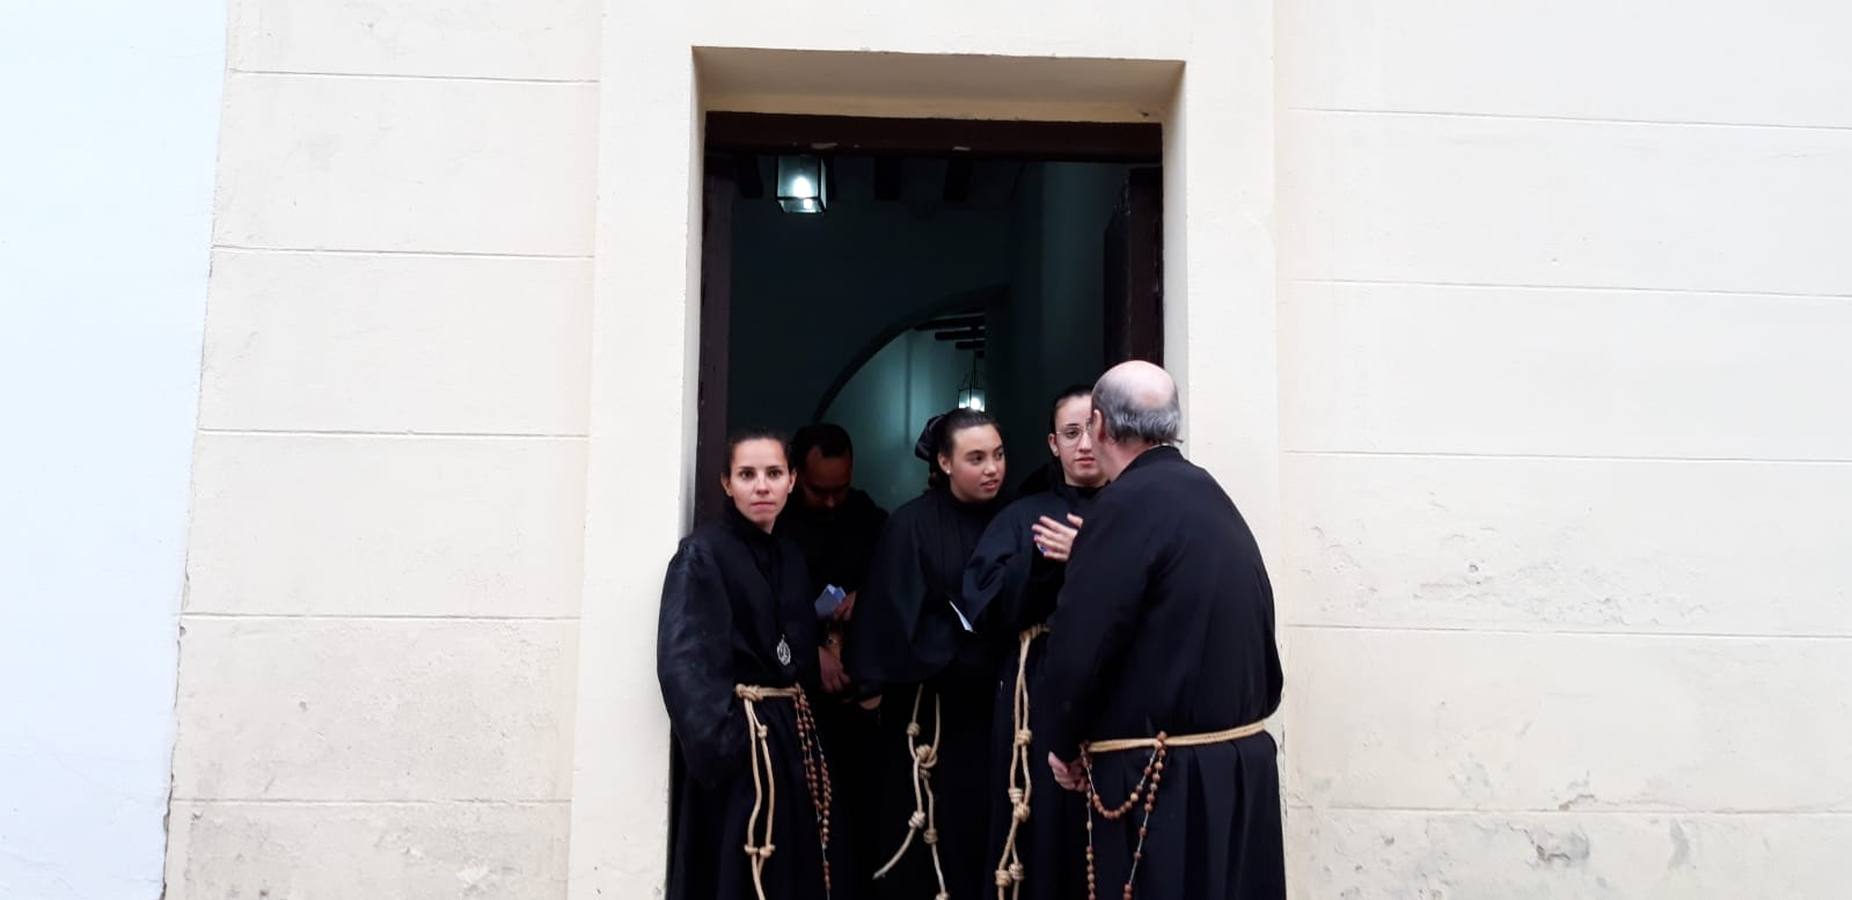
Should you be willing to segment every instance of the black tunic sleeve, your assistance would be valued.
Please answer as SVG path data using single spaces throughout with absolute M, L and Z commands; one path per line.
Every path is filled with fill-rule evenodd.
M 912 635 L 929 589 L 913 526 L 914 517 L 890 517 L 877 543 L 869 571 L 850 622 L 849 638 L 845 653 L 845 665 L 861 696 L 870 696 L 893 684 L 907 681 L 913 667 Z
M 1049 736 L 1051 749 L 1068 761 L 1078 756 L 1078 746 L 1098 707 L 1101 676 L 1119 661 L 1127 650 L 1155 560 L 1152 556 L 1152 529 L 1130 505 L 1102 502 L 1095 506 L 1076 540 L 1052 624 L 1043 670 L 1042 689 L 1047 702 L 1038 702 L 1035 708 L 1049 711 L 1038 728 Z
M 1018 603 L 1031 573 L 1033 548 L 1029 521 L 1019 510 L 1028 508 L 1018 503 L 997 516 L 983 532 L 963 573 L 962 609 L 978 628 L 987 631 L 1014 631 L 1019 616 Z
M 716 563 L 698 542 L 684 540 L 668 567 L 663 590 L 658 629 L 657 671 L 665 703 L 679 747 L 695 779 L 712 788 L 740 768 L 747 745 L 744 718 L 733 694 L 735 674 L 732 665 L 733 628 L 731 607 Z

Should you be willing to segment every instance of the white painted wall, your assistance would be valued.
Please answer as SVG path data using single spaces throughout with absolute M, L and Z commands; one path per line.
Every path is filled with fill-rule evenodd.
M 1835 39 L 1852 29 L 1852 9 L 1825 0 L 1772 7 L 1572 1 L 1467 4 L 1318 1 L 1280 4 L 1281 364 L 1286 569 L 1276 574 L 1289 634 L 1289 839 L 1295 884 L 1305 897 L 1841 898 L 1834 860 L 1852 838 L 1852 559 L 1845 551 L 1852 526 L 1852 420 L 1841 413 L 1852 329 L 1852 62 Z
M 172 900 L 237 897 L 558 898 L 565 890 L 585 501 L 600 4 L 593 0 L 236 1 L 232 3 L 187 572 L 191 589 L 182 616 L 168 885 Z
M 0 776 L 0 896 L 34 900 L 153 900 L 160 895 L 173 723 L 176 619 L 181 600 L 188 478 L 197 400 L 214 161 L 223 74 L 224 7 L 213 0 L 145 4 L 75 1 L 8 5 L 0 31 L 0 100 L 6 137 L 0 144 L 0 454 Z

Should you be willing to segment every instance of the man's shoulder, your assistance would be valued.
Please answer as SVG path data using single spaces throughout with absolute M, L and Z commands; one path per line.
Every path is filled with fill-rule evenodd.
M 1189 485 L 1206 483 L 1215 484 L 1215 480 L 1209 472 L 1172 448 L 1161 448 L 1166 451 L 1160 456 L 1154 457 L 1150 464 L 1136 466 L 1125 472 L 1121 480 L 1131 479 L 1136 481 L 1167 485 Z
M 1172 456 L 1153 465 L 1145 465 L 1127 470 L 1109 489 L 1101 492 L 1095 507 L 1096 516 L 1103 508 L 1129 507 L 1136 509 L 1161 509 L 1171 514 L 1230 504 L 1228 496 L 1219 483 L 1207 470 L 1180 456 Z
M 850 511 L 857 517 L 865 522 L 871 521 L 878 524 L 889 517 L 888 511 L 879 506 L 868 493 L 860 489 L 851 488 L 846 502 Z

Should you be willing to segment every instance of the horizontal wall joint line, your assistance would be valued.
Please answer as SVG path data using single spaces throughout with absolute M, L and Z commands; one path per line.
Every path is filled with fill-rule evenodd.
M 1651 119 L 1587 116 L 1449 111 L 1290 106 L 1288 112 L 1344 115 L 1540 122 L 1610 126 L 1636 126 L 1682 128 L 1757 129 L 1829 132 L 1852 132 L 1852 124 L 1844 125 Z
M 1830 301 L 1852 300 L 1852 294 L 1728 290 L 1720 289 L 1668 288 L 1641 286 L 1479 282 L 1459 282 L 1412 280 L 1336 278 L 1293 278 L 1288 281 L 1293 284 L 1350 286 L 1412 287 L 1472 290 L 1514 290 L 1575 293 L 1628 293 L 1758 298 L 1787 300 Z
M 1852 810 L 1728 809 L 1681 809 L 1662 807 L 1610 807 L 1562 809 L 1558 807 L 1544 808 L 1508 808 L 1486 809 L 1451 807 L 1426 807 L 1311 804 L 1287 801 L 1288 813 L 1353 812 L 1459 817 L 1514 816 L 1569 816 L 1600 815 L 1604 816 L 1701 817 L 1837 817 L 1852 816 Z
M 213 251 L 284 254 L 443 258 L 557 261 L 593 261 L 592 254 L 551 254 L 468 251 L 369 249 L 365 248 L 312 248 L 259 246 L 215 242 L 212 246 Z
M 505 84 L 526 84 L 544 86 L 595 86 L 599 84 L 598 79 L 488 76 L 441 74 L 339 72 L 275 69 L 252 69 L 233 67 L 228 72 L 238 75 L 327 79 L 393 80 Z
M 1643 456 L 1445 451 L 1351 450 L 1324 449 L 1283 449 L 1282 454 L 1290 456 L 1324 456 L 1328 457 L 1493 460 L 1515 460 L 1643 463 L 1808 465 L 1838 466 L 1852 464 L 1852 459 L 1795 457 L 1787 458 L 1672 456 Z
M 536 623 L 579 622 L 580 616 L 542 616 L 447 614 L 354 614 L 332 613 L 254 613 L 181 611 L 181 619 L 204 620 L 276 620 L 382 622 Z
M 1474 627 L 1468 626 L 1386 625 L 1304 622 L 1288 622 L 1283 625 L 1287 630 L 1381 632 L 1478 635 L 1618 638 L 1642 638 L 1684 640 L 1796 641 L 1852 641 L 1852 634 L 1833 632 L 1820 633 L 1766 632 L 1762 633 L 1650 630 L 1551 628 L 1524 629 L 1507 626 Z
M 563 441 L 586 441 L 589 436 L 585 434 L 563 433 L 399 431 L 391 432 L 355 430 L 234 429 L 199 427 L 199 434 L 226 436 L 341 438 L 422 439 L 505 440 Z
M 513 799 L 467 798 L 425 800 L 380 800 L 376 799 L 356 800 L 257 798 L 212 798 L 175 796 L 172 801 L 177 804 L 235 806 L 363 807 L 505 806 L 514 807 L 536 807 L 565 806 L 571 803 L 570 799 Z

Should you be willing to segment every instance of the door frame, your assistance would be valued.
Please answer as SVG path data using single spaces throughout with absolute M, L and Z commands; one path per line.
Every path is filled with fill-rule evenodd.
M 1148 189 L 1137 196 L 1152 197 L 1161 192 L 1164 127 L 1157 122 L 1096 122 L 874 117 L 712 111 L 705 116 L 702 211 L 695 454 L 692 517 L 697 524 L 714 521 L 723 510 L 723 494 L 709 488 L 722 478 L 721 450 L 727 438 L 732 252 L 732 205 L 739 189 L 740 161 L 752 155 L 826 151 L 833 155 L 1053 162 L 1100 162 L 1138 165 Z M 1115 320 L 1135 326 L 1121 328 L 1120 358 L 1141 358 L 1163 363 L 1162 216 L 1141 206 L 1143 228 L 1129 232 L 1127 281 L 1135 284 L 1113 311 Z
M 1305 240 L 1304 223 L 1277 220 L 1275 154 L 1282 108 L 1275 85 L 1273 0 L 1233 0 L 1225 5 L 1103 6 L 1084 16 L 998 15 L 993 3 L 921 18 L 865 15 L 851 5 L 806 16 L 743 16 L 705 0 L 692 0 L 667 16 L 611 4 L 604 19 L 598 118 L 590 397 L 584 467 L 583 575 L 572 718 L 558 721 L 573 739 L 570 809 L 536 810 L 569 848 L 569 900 L 598 900 L 662 890 L 666 858 L 670 731 L 657 682 L 654 630 L 665 564 L 689 526 L 696 438 L 704 125 L 707 110 L 1072 121 L 1163 122 L 1166 366 L 1180 381 L 1190 458 L 1215 473 L 1245 514 L 1271 565 L 1279 566 L 1281 441 L 1281 331 L 1293 323 L 1281 311 L 1276 244 Z

